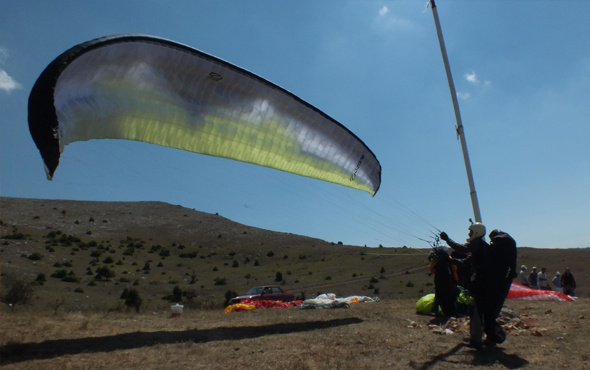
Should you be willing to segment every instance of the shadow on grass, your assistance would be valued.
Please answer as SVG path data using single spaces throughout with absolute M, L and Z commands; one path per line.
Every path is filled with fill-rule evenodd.
M 497 347 L 490 348 L 485 346 L 484 349 L 480 351 L 467 348 L 473 355 L 471 362 L 465 362 L 465 366 L 488 366 L 496 364 L 499 364 L 508 369 L 518 369 L 530 364 L 527 360 L 521 358 L 515 354 L 509 354 L 505 353 L 503 348 Z M 439 362 L 448 361 L 447 358 L 455 354 L 465 347 L 464 343 L 459 343 L 448 351 L 435 356 L 429 361 L 419 366 L 415 363 L 411 364 L 414 369 L 426 370 L 430 368 L 435 368 Z
M 202 343 L 225 340 L 240 340 L 260 337 L 268 335 L 285 334 L 310 331 L 360 323 L 364 321 L 357 318 L 347 318 L 325 321 L 314 321 L 298 323 L 280 324 L 261 326 L 237 327 L 223 327 L 201 330 L 138 332 L 119 334 L 110 336 L 51 340 L 38 343 L 9 344 L 0 347 L 0 365 L 35 360 L 49 359 L 67 355 L 74 355 L 84 353 L 113 352 L 111 351 L 134 349 L 163 344 L 170 344 L 188 342 Z

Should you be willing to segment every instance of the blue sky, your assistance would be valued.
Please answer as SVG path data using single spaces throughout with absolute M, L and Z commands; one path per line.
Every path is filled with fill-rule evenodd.
M 19 1 L 3 3 L 0 22 L 0 195 L 14 197 L 112 201 L 158 200 L 220 215 L 247 225 L 357 245 L 396 247 L 404 246 L 425 247 L 434 226 L 461 242 L 473 213 L 460 145 L 455 132 L 455 120 L 432 14 L 423 0 L 391 1 L 240 1 L 109 1 L 77 2 L 56 0 L 51 2 Z M 46 180 L 41 158 L 28 132 L 27 105 L 30 89 L 46 65 L 71 46 L 94 38 L 121 33 L 141 33 L 167 38 L 190 46 L 240 66 L 283 87 L 333 117 L 360 137 L 373 150 L 383 167 L 381 188 L 375 197 L 353 189 L 251 165 L 137 142 L 105 140 L 68 144 L 52 182 Z M 461 111 L 483 220 L 489 229 L 500 228 L 512 234 L 520 246 L 543 248 L 590 247 L 590 144 L 590 44 L 588 20 L 590 2 L 578 0 L 461 1 L 439 0 L 437 4 Z

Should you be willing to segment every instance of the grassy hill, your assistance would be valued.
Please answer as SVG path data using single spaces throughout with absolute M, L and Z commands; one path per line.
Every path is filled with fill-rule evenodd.
M 339 296 L 358 295 L 378 296 L 383 299 L 416 298 L 433 291 L 432 278 L 428 276 L 427 249 L 397 248 L 372 248 L 344 245 L 292 234 L 274 232 L 236 223 L 220 216 L 159 202 L 92 202 L 11 198 L 2 197 L 0 201 L 0 257 L 3 288 L 11 278 L 37 282 L 30 306 L 34 309 L 55 309 L 97 311 L 122 309 L 121 291 L 129 287 L 136 288 L 143 300 L 142 310 L 159 310 L 168 308 L 171 301 L 163 300 L 177 288 L 183 293 L 182 302 L 190 307 L 220 307 L 228 295 L 245 292 L 250 286 L 273 283 L 280 284 L 301 298 L 315 297 L 319 293 L 332 292 Z M 519 264 L 546 266 L 550 274 L 569 266 L 578 281 L 577 295 L 587 297 L 590 272 L 585 262 L 590 255 L 590 250 L 519 248 Z

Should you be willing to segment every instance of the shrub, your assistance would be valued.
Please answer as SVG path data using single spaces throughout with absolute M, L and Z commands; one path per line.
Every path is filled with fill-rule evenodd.
M 221 285 L 227 285 L 227 279 L 225 277 L 221 278 L 218 277 L 214 279 L 214 285 L 218 286 Z
M 134 288 L 125 288 L 120 297 L 120 299 L 124 299 L 125 301 L 125 305 L 129 308 L 133 307 L 138 314 L 142 303 L 142 299 L 140 296 L 138 291 Z
M 46 277 L 44 273 L 39 273 L 36 278 L 35 281 L 36 284 L 39 285 L 43 285 L 45 283 L 46 279 Z
M 3 239 L 18 240 L 22 240 L 26 239 L 26 235 L 20 232 L 18 232 L 16 227 L 14 225 L 12 229 L 12 234 L 9 234 L 2 237 Z
M 183 253 L 182 253 L 178 256 L 181 258 L 196 258 L 197 256 L 197 252 L 195 251 L 191 251 L 193 252 Z
M 44 256 L 41 254 L 37 252 L 30 254 L 27 258 L 30 260 L 35 261 L 43 259 Z
M 232 298 L 238 296 L 238 295 L 235 291 L 231 290 L 229 290 L 225 292 L 225 300 L 224 305 L 227 306 Z
M 115 273 L 112 270 L 105 266 L 104 266 L 97 268 L 95 279 L 98 280 L 102 280 L 109 281 L 111 277 L 115 277 Z
M 68 274 L 61 279 L 64 282 L 68 282 L 79 283 L 80 281 L 73 271 L 70 271 Z
M 56 278 L 63 279 L 67 274 L 67 270 L 63 269 L 59 269 L 61 270 L 56 270 L 51 276 L 51 277 Z
M 18 279 L 9 275 L 2 278 L 2 282 L 3 286 L 2 295 L 0 299 L 2 302 L 10 306 L 13 311 L 16 305 L 25 305 L 29 303 L 33 295 L 34 291 L 33 286 L 22 279 Z

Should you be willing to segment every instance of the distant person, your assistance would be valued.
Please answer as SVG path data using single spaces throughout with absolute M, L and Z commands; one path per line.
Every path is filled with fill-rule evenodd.
M 527 269 L 525 265 L 521 265 L 521 269 L 519 273 L 519 280 L 520 284 L 528 287 L 529 285 L 528 277 L 527 273 Z
M 571 296 L 575 296 L 575 295 L 574 291 L 576 287 L 576 283 L 573 275 L 571 272 L 569 267 L 566 267 L 564 274 L 561 277 L 561 284 L 563 288 L 563 293 Z
M 475 277 L 470 289 L 475 301 L 470 313 L 470 339 L 467 346 L 478 349 L 482 349 L 484 344 L 491 346 L 504 342 L 506 338 L 506 334 L 501 326 L 496 320 L 500 312 L 513 279 L 517 276 L 516 267 L 516 243 L 509 235 L 496 229 L 490 233 L 491 245 L 485 241 L 486 227 L 481 223 L 475 223 L 469 226 L 469 236 L 465 245 L 454 242 L 445 232 L 440 233 L 440 238 L 445 241 L 452 248 L 457 251 L 469 254 L 475 274 Z M 482 326 L 487 338 L 482 342 Z
M 539 287 L 539 289 L 544 290 L 551 290 L 550 285 L 549 287 L 548 279 L 546 275 L 546 268 L 544 267 L 543 266 L 540 272 L 539 272 L 537 276 Z
M 533 265 L 532 270 L 528 277 L 529 287 L 533 289 L 539 289 L 538 280 L 538 275 L 537 270 L 535 266 L 534 267 Z
M 552 280 L 553 285 L 554 283 L 555 291 L 558 292 L 562 293 L 563 291 L 563 289 L 561 283 L 561 278 L 560 273 L 558 270 L 555 274 L 555 275 Z

